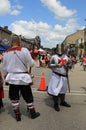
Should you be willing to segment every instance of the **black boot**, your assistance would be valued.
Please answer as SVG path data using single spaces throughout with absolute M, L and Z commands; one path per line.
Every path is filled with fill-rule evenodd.
M 56 111 L 60 111 L 59 102 L 59 97 L 57 96 L 53 96 L 54 104 L 54 108 Z
M 61 106 L 70 107 L 72 106 L 66 102 L 65 99 L 65 94 L 60 94 L 61 103 L 60 104 Z
M 58 104 L 54 104 L 54 108 L 56 111 L 60 111 L 60 108 Z
M 32 119 L 34 119 L 40 116 L 40 113 L 35 111 L 35 108 L 31 108 L 27 110 L 31 113 L 30 114 Z
M 21 114 L 19 109 L 15 109 L 17 110 L 14 110 L 15 114 L 16 117 L 15 117 L 17 121 L 21 121 Z

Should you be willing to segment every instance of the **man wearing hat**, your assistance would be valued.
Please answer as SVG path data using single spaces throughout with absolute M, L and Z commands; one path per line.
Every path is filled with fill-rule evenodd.
M 34 119 L 38 117 L 39 115 L 40 117 L 40 113 L 35 111 L 35 106 L 34 108 L 33 101 L 34 101 L 32 92 L 31 87 L 32 80 L 30 74 L 28 74 L 28 65 L 32 67 L 33 65 L 34 67 L 34 60 L 32 58 L 30 53 L 28 49 L 21 46 L 20 47 L 21 42 L 20 38 L 18 37 L 20 36 L 14 35 L 13 34 L 11 44 L 11 48 L 7 50 L 6 51 L 3 55 L 3 73 L 5 76 L 5 81 L 9 83 L 9 97 L 11 101 L 12 106 L 16 116 L 16 120 L 19 121 L 21 121 L 21 116 L 19 100 L 20 100 L 20 95 L 22 95 L 22 96 L 25 101 L 27 105 L 27 109 L 30 114 L 31 118 Z
M 54 104 L 54 108 L 56 111 L 60 111 L 60 105 L 63 106 L 67 107 L 71 107 L 65 100 L 65 96 L 67 89 L 67 72 L 65 66 L 67 63 L 70 63 L 70 61 L 69 57 L 62 52 L 61 44 L 60 46 L 59 44 L 57 48 L 55 48 L 54 53 L 56 53 L 52 55 L 50 60 L 49 67 L 50 69 L 51 67 L 52 71 L 49 82 L 48 87 L 48 94 L 52 96 L 53 98 Z

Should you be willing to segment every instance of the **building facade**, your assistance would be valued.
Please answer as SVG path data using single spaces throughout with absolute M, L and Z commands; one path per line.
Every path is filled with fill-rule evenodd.
M 2 27 L 0 25 L 0 41 L 1 45 L 6 46 L 10 46 L 11 40 L 11 35 L 15 33 L 13 33 L 12 32 L 8 30 L 8 26 Z M 34 37 L 36 38 L 27 39 L 20 35 L 21 41 L 21 46 L 25 47 L 29 49 L 33 49 L 34 46 L 37 46 L 37 48 L 40 48 L 41 44 L 41 41 L 39 36 Z M 15 35 L 16 35 L 17 34 L 15 34 Z
M 64 45 L 64 50 L 68 53 L 74 53 L 76 55 L 81 55 L 85 53 L 86 51 L 86 28 L 85 28 L 81 30 L 76 30 L 78 31 L 66 37 L 62 44 L 63 47 Z

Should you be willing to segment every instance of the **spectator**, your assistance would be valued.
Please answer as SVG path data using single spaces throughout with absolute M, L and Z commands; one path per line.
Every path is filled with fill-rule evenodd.
M 82 59 L 83 70 L 85 71 L 86 69 L 86 55 L 85 53 Z

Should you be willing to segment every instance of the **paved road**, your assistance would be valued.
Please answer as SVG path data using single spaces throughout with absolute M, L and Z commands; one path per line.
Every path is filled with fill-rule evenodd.
M 61 108 L 60 112 L 58 112 L 54 111 L 53 107 L 53 103 L 52 98 L 48 95 L 46 91 L 38 91 L 39 85 L 40 87 L 40 83 L 42 76 L 42 71 L 44 74 L 45 79 L 46 83 L 46 87 L 48 83 L 51 70 L 47 68 L 33 68 L 32 71 L 35 76 L 34 80 L 33 78 L 34 84 L 32 87 L 33 92 L 34 96 L 34 103 L 36 107 L 37 111 L 41 112 L 41 116 L 34 120 L 30 119 L 27 112 L 26 111 L 26 105 L 22 98 L 21 99 L 20 103 L 21 105 L 22 121 L 17 123 L 14 117 L 14 114 L 11 108 L 10 102 L 8 98 L 8 86 L 4 86 L 5 94 L 4 103 L 5 111 L 1 113 L 0 114 L 0 130 L 86 130 L 86 72 L 84 71 L 83 70 L 82 66 L 79 65 L 81 64 L 77 64 L 74 70 L 69 72 L 69 76 L 71 89 L 71 93 L 68 93 L 67 91 L 66 100 L 71 104 L 71 108 L 69 108 L 61 107 Z

